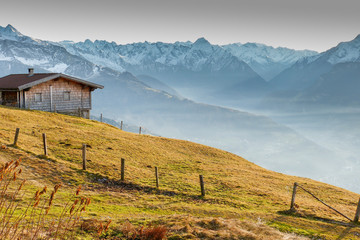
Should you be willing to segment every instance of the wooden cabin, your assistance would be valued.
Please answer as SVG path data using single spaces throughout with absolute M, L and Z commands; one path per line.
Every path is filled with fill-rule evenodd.
M 34 73 L 33 69 L 29 69 L 29 74 L 13 74 L 0 78 L 0 104 L 2 105 L 22 108 L 27 109 L 55 112 L 71 115 L 80 116 L 86 118 L 90 118 L 90 112 L 92 103 L 91 96 L 91 92 L 98 88 L 102 90 L 103 86 L 87 81 L 59 73 Z

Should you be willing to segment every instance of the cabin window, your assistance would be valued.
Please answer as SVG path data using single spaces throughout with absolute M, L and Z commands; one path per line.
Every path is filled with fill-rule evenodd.
M 64 92 L 64 99 L 65 101 L 69 101 L 70 99 L 70 93 L 71 92 L 68 91 Z
M 42 102 L 42 94 L 40 93 L 35 93 L 35 102 Z

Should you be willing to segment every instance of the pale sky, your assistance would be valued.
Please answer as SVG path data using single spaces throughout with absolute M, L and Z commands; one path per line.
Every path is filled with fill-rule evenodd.
M 63 40 L 84 41 L 85 39 L 114 41 L 119 44 L 148 41 L 155 42 L 195 41 L 198 37 L 204 37 L 212 43 L 217 44 L 256 42 L 276 47 L 280 46 L 297 49 L 309 49 L 319 51 L 324 51 L 336 45 L 342 41 L 350 41 L 360 33 L 360 0 L 60 0 L 9 0 L 1 3 L 0 18 L 0 25 L 4 27 L 9 23 L 26 35 L 44 40 L 59 41 Z

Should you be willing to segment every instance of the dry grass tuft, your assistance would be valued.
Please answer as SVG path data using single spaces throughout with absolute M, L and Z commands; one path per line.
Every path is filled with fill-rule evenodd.
M 99 236 L 103 233 L 107 232 L 111 223 L 111 220 L 106 221 L 102 221 L 95 219 L 84 219 L 81 225 L 80 229 L 86 232 L 91 232 L 89 233 L 96 232 Z
M 183 239 L 187 238 L 198 239 L 226 239 L 263 240 L 277 240 L 284 239 L 302 240 L 307 238 L 291 234 L 283 233 L 266 225 L 262 220 L 255 223 L 247 221 L 243 221 L 234 219 L 212 218 L 207 218 L 203 219 L 192 217 L 186 217 L 180 216 L 178 217 L 165 220 L 169 225 L 169 239 Z
M 27 192 L 23 190 L 26 181 L 18 178 L 23 173 L 20 167 L 21 159 L 5 163 L 0 170 L 0 239 L 73 239 L 75 230 L 76 230 L 82 213 L 85 212 L 86 208 L 90 203 L 90 198 L 79 196 L 80 190 L 80 186 L 76 191 L 75 195 L 69 198 L 65 206 L 57 207 L 57 211 L 52 214 L 49 211 L 55 207 L 53 203 L 56 194 L 61 186 L 61 184 L 56 185 L 49 195 L 47 186 L 37 190 L 32 197 Z M 109 228 L 110 220 L 105 226 L 100 223 L 100 227 L 96 229 L 99 235 Z
M 166 239 L 167 229 L 165 226 L 151 226 L 143 227 L 145 226 L 138 227 L 134 226 L 134 225 L 127 221 L 123 226 L 121 230 L 126 239 L 131 239 L 135 240 L 139 239 L 144 240 L 161 240 Z
M 224 224 L 219 221 L 218 219 L 214 218 L 215 219 L 207 220 L 203 220 L 199 222 L 198 221 L 198 225 L 202 227 L 203 228 L 211 230 L 218 230 L 222 228 L 223 226 L 224 228 Z

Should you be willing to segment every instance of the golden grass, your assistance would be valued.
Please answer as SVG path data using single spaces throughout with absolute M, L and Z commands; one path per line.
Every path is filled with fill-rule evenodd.
M 189 238 L 206 239 L 227 239 L 266 240 L 274 240 L 285 239 L 302 240 L 307 238 L 296 235 L 295 234 L 283 233 L 275 229 L 268 226 L 259 218 L 256 222 L 252 222 L 235 219 L 214 218 L 208 217 L 198 218 L 190 216 L 179 216 L 176 218 L 172 218 L 162 219 L 163 222 L 166 222 L 170 229 L 175 234 L 173 240 L 177 238 L 175 236 L 184 236 Z
M 126 219 L 143 224 L 165 217 L 175 218 L 187 214 L 198 219 L 212 217 L 227 220 L 239 220 L 253 224 L 257 224 L 259 217 L 263 223 L 284 231 L 293 232 L 312 237 L 316 236 L 328 239 L 339 239 L 343 236 L 347 239 L 357 239 L 360 229 L 355 225 L 346 225 L 348 221 L 316 201 L 300 189 L 295 201 L 299 205 L 298 214 L 291 215 L 280 212 L 289 208 L 293 182 L 297 182 L 313 192 L 320 198 L 353 219 L 359 195 L 349 191 L 309 179 L 285 175 L 264 169 L 236 155 L 217 149 L 186 141 L 128 133 L 106 124 L 80 118 L 45 112 L 19 110 L 0 107 L 0 144 L 12 145 L 16 127 L 20 128 L 18 146 L 0 150 L 0 159 L 6 160 L 12 157 L 22 156 L 25 169 L 33 178 L 32 185 L 62 182 L 65 187 L 81 185 L 86 193 L 92 196 L 93 202 L 92 207 L 88 209 L 89 216 L 110 216 L 115 224 L 121 225 Z M 83 143 L 88 145 L 87 151 L 88 167 L 86 171 L 81 171 L 81 147 Z M 125 183 L 120 182 L 120 158 L 126 158 L 126 166 Z M 42 147 L 42 132 L 47 134 L 49 156 L 44 158 Z M 199 174 L 204 175 L 206 198 L 200 198 Z M 160 190 L 155 189 L 154 169 L 155 165 L 159 168 L 160 180 Z
M 19 178 L 23 173 L 21 166 L 21 159 L 10 161 L 1 166 L 0 171 L 0 239 L 44 239 L 74 239 L 74 233 L 81 219 L 81 214 L 86 211 L 86 207 L 90 204 L 91 199 L 80 196 L 81 185 L 78 187 L 75 195 L 68 197 L 66 205 L 59 207 L 56 203 L 57 194 L 61 184 L 55 185 L 53 191 L 46 186 L 29 195 L 29 192 L 25 190 L 26 186 L 26 180 L 19 181 Z M 105 226 L 101 221 L 95 232 L 99 235 L 107 231 L 111 221 L 108 221 Z

